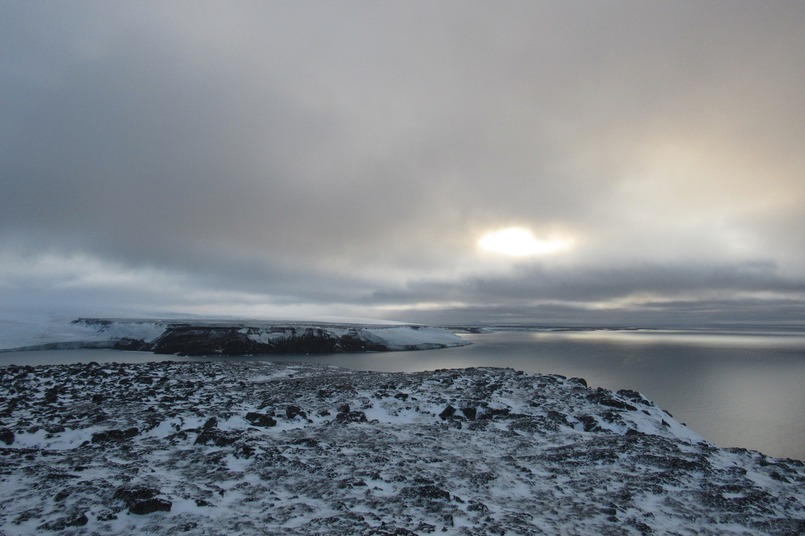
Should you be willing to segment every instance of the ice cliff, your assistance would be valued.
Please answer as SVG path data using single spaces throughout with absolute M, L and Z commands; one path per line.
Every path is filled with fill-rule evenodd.
M 125 350 L 151 351 L 158 354 L 174 354 L 195 356 L 221 355 L 301 354 L 435 349 L 469 344 L 469 342 L 447 330 L 433 327 L 410 325 L 374 325 L 287 323 L 197 320 L 189 321 L 88 319 L 84 318 L 30 334 L 13 342 L 0 340 L 0 348 L 7 350 L 58 349 L 69 348 L 109 348 Z

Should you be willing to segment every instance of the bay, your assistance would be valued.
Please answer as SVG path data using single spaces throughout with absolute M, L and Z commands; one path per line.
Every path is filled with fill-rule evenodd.
M 515 330 L 484 333 L 460 334 L 474 343 L 468 346 L 430 351 L 292 356 L 192 358 L 106 350 L 70 350 L 0 353 L 0 364 L 50 364 L 84 362 L 140 362 L 174 360 L 259 360 L 326 363 L 358 370 L 398 372 L 471 367 L 509 367 L 524 371 L 584 378 L 591 387 L 638 390 L 706 439 L 721 447 L 738 447 L 757 450 L 769 455 L 805 460 L 805 426 L 801 417 L 805 414 L 805 335 L 797 332 L 763 332 L 640 330 L 589 330 L 571 331 Z

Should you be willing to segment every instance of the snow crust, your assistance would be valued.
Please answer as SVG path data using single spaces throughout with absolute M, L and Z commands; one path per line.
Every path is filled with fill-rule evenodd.
M 357 372 L 324 365 L 253 362 L 98 364 L 0 368 L 0 448 L 1 470 L 0 533 L 11 535 L 56 532 L 67 534 L 432 534 L 798 534 L 805 530 L 805 463 L 769 457 L 753 451 L 715 448 L 637 392 L 589 389 L 583 380 L 489 368 L 403 373 Z

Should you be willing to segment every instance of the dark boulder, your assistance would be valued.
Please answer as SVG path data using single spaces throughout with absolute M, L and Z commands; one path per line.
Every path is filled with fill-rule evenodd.
M 603 430 L 598 424 L 595 418 L 589 415 L 583 415 L 577 418 L 581 423 L 585 432 L 597 432 Z
M 453 406 L 449 405 L 439 414 L 439 416 L 442 420 L 446 420 L 454 416 L 456 412 L 456 410 Z
M 201 430 L 194 443 L 196 445 L 204 445 L 222 447 L 228 446 L 234 444 L 240 437 L 240 433 L 233 431 L 222 431 L 215 428 Z
M 336 417 L 336 421 L 343 424 L 352 423 L 362 423 L 369 422 L 364 412 L 360 411 L 350 411 L 348 412 L 342 412 L 338 413 Z
M 170 501 L 157 497 L 160 494 L 158 490 L 141 486 L 124 486 L 116 490 L 113 496 L 114 500 L 119 500 L 125 503 L 131 513 L 139 515 L 144 515 L 159 511 L 170 511 L 172 506 Z
M 477 416 L 477 409 L 474 407 L 463 407 L 465 408 L 461 408 L 461 411 L 466 418 L 471 421 L 475 420 Z
M 298 416 L 303 418 L 307 418 L 307 414 L 298 406 L 294 405 L 289 405 L 286 409 L 286 415 L 287 419 L 292 420 Z
M 636 407 L 614 397 L 610 391 L 600 388 L 599 388 L 587 395 L 587 399 L 592 402 L 616 409 L 632 411 L 637 411 Z
M 5 428 L 0 430 L 0 441 L 6 444 L 6 445 L 10 445 L 14 443 L 15 439 L 15 435 L 13 431 Z
M 119 430 L 115 429 L 92 434 L 92 443 L 96 444 L 100 443 L 119 442 L 137 436 L 140 432 L 138 428 L 134 427 L 124 430 Z
M 169 512 L 172 507 L 172 502 L 158 498 L 152 498 L 138 501 L 129 507 L 129 512 L 138 515 L 146 515 L 151 513 L 160 511 Z
M 248 412 L 244 418 L 251 424 L 255 426 L 262 427 L 272 427 L 277 425 L 277 421 L 271 416 L 267 414 L 254 412 Z

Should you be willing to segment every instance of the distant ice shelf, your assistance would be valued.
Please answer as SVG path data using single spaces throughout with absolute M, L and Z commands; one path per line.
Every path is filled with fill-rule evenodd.
M 15 332 L 13 337 L 0 337 L 0 351 L 90 348 L 107 348 L 193 356 L 216 355 L 316 354 L 350 352 L 372 352 L 433 349 L 466 345 L 471 343 L 446 329 L 419 325 L 373 325 L 310 323 L 279 323 L 255 321 L 215 320 L 161 320 L 82 318 L 58 325 L 51 325 L 26 333 Z

